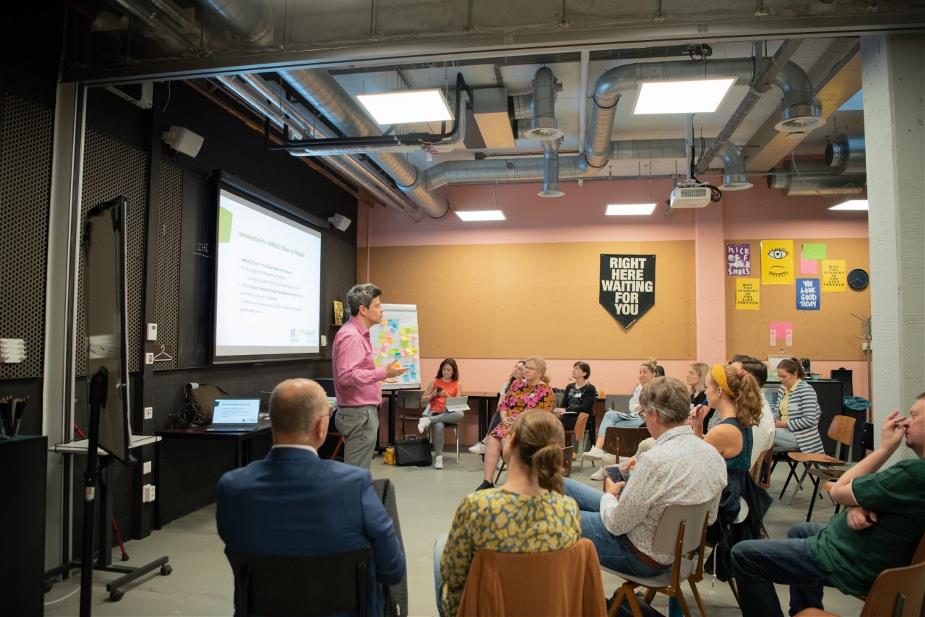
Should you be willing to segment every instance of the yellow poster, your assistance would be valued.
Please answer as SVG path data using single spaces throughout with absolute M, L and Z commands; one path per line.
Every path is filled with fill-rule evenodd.
M 760 307 L 760 287 L 758 278 L 736 278 L 736 310 L 750 310 L 757 311 Z
M 794 273 L 793 240 L 762 240 L 760 244 L 761 260 L 761 283 L 765 285 L 791 285 L 795 284 Z
M 820 276 L 821 280 L 821 288 L 823 292 L 844 292 L 846 287 L 846 260 L 822 260 Z

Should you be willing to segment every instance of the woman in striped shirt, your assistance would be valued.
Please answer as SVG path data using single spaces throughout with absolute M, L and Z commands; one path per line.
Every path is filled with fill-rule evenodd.
M 821 412 L 815 390 L 803 380 L 805 374 L 801 365 L 795 358 L 781 360 L 777 367 L 778 377 L 782 385 L 778 393 L 778 401 L 773 407 L 774 414 L 777 419 L 774 443 L 775 450 L 797 450 L 808 453 L 825 453 L 818 428 Z

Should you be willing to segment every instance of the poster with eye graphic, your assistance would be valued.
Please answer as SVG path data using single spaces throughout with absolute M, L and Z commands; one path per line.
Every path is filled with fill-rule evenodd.
M 766 285 L 793 285 L 795 281 L 794 274 L 793 240 L 762 240 L 760 244 L 761 270 L 761 284 Z

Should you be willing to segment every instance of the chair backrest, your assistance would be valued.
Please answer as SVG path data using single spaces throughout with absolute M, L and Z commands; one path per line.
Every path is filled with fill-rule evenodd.
M 648 429 L 644 426 L 635 428 L 613 427 L 608 427 L 605 433 L 605 439 L 603 449 L 608 452 L 625 457 L 629 457 L 634 455 L 639 445 L 642 441 L 650 436 Z
M 470 566 L 457 615 L 490 615 L 494 616 L 515 615 L 548 615 L 604 617 L 606 613 L 599 561 L 593 543 L 583 538 L 566 549 L 537 553 L 509 553 L 479 549 Z
M 554 393 L 555 399 L 555 403 L 556 407 L 561 407 L 564 397 L 564 391 L 559 390 L 561 391 L 555 391 Z
M 751 468 L 750 473 L 752 479 L 758 487 L 767 489 L 769 486 L 770 474 L 770 470 L 773 463 L 773 448 L 769 448 L 762 453 Z M 764 476 L 764 482 L 761 481 Z
M 423 409 L 424 406 L 421 403 L 421 398 L 423 394 L 423 390 L 400 390 L 397 392 L 398 398 L 398 406 L 404 409 Z
M 234 553 L 229 556 L 234 574 L 235 586 L 235 616 L 246 616 L 255 614 L 267 617 L 316 617 L 344 612 L 353 612 L 359 617 L 367 616 L 367 595 L 376 591 L 369 586 L 369 574 L 372 557 L 370 547 L 353 551 L 323 556 L 286 556 Z
M 835 415 L 830 424 L 826 435 L 831 439 L 843 445 L 850 446 L 853 442 L 853 436 L 856 419 L 853 417 L 845 415 Z
M 653 539 L 653 550 L 660 553 L 675 554 L 677 545 L 679 527 L 683 522 L 685 527 L 681 545 L 681 551 L 685 556 L 700 548 L 703 535 L 703 529 L 712 502 L 705 502 L 701 504 L 685 505 L 672 505 L 667 507 L 662 514 Z
M 925 600 L 925 563 L 920 563 L 915 565 L 885 570 L 877 577 L 861 612 L 861 617 L 920 617 L 923 613 L 923 600 Z
M 920 563 L 925 562 L 925 533 L 921 538 L 916 551 L 913 556 L 912 565 Z
M 614 410 L 626 412 L 630 411 L 628 408 L 631 395 L 611 394 L 607 394 L 605 397 L 605 405 L 604 403 L 605 410 Z
M 573 428 L 573 430 L 575 437 L 576 443 L 580 443 L 585 432 L 588 419 L 590 417 L 588 413 L 583 412 L 579 413 Z

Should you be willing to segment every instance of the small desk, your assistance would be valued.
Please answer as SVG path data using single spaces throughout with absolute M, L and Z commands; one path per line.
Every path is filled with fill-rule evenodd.
M 483 438 L 487 432 L 491 417 L 496 406 L 491 405 L 492 402 L 498 403 L 499 393 L 495 392 L 482 392 L 464 392 L 463 395 L 468 396 L 470 401 L 475 401 L 477 404 L 477 408 L 479 427 L 479 439 Z
M 155 470 L 155 482 L 158 487 L 158 498 L 155 503 L 155 527 L 159 528 L 170 522 L 215 502 L 217 482 L 223 473 L 245 465 L 269 451 L 272 441 L 269 420 L 261 420 L 255 430 L 236 432 L 219 432 L 207 431 L 202 427 L 179 429 L 163 429 L 155 433 L 163 440 L 157 449 Z

